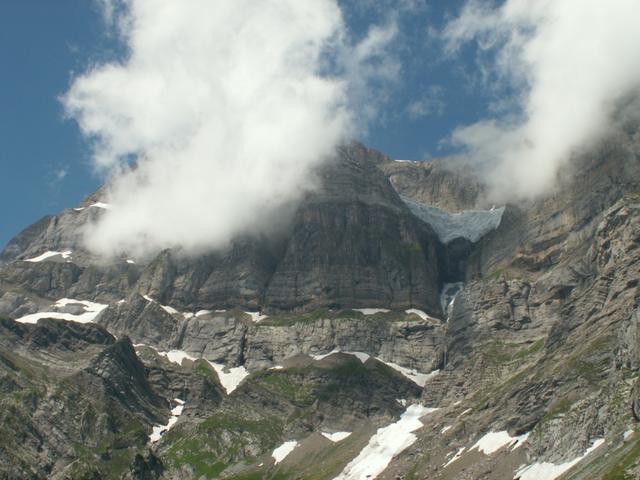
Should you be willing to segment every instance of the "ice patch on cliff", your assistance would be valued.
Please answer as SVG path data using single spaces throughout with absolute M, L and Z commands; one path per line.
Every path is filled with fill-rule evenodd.
M 450 213 L 435 207 L 422 204 L 411 200 L 405 197 L 401 197 L 412 213 L 431 226 L 443 243 L 447 243 L 458 238 L 463 238 L 472 242 L 476 242 L 485 235 L 499 226 L 504 212 L 504 207 L 494 208 L 487 210 L 468 210 L 457 213 Z

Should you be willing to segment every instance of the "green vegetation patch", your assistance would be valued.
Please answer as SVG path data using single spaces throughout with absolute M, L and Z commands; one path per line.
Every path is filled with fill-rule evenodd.
M 635 467 L 640 463 L 640 438 L 635 438 L 633 445 L 620 461 L 613 466 L 610 470 L 603 475 L 602 480 L 634 480 L 638 477 L 627 472 L 630 468 Z
M 251 463 L 255 455 L 274 447 L 281 437 L 283 428 L 282 421 L 275 417 L 264 417 L 256 419 L 248 419 L 239 414 L 229 413 L 222 413 L 211 416 L 197 426 L 194 432 L 184 432 L 177 428 L 167 433 L 164 442 L 172 445 L 162 457 L 170 468 L 178 468 L 186 466 L 193 470 L 195 478 L 215 478 L 230 465 L 240 461 Z
M 267 317 L 262 320 L 256 325 L 257 327 L 280 326 L 289 326 L 301 323 L 312 323 L 324 319 L 332 320 L 337 319 L 365 319 L 370 322 L 377 322 L 388 323 L 396 321 L 410 321 L 421 320 L 420 317 L 414 314 L 407 314 L 403 311 L 395 311 L 383 312 L 367 315 L 359 311 L 348 309 L 336 310 L 318 309 L 309 312 L 296 314 L 279 314 Z

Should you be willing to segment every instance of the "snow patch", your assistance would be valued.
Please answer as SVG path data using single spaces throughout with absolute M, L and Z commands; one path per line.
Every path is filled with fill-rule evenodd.
M 472 408 L 469 408 L 465 410 L 458 415 L 458 417 L 459 417 L 463 416 L 472 411 Z
M 449 426 L 446 426 L 442 428 L 440 433 L 443 434 L 445 433 L 452 428 L 452 425 L 447 425 Z
M 327 357 L 336 353 L 341 353 L 341 351 L 335 349 L 325 354 L 315 354 L 317 355 L 308 354 L 310 355 L 308 356 L 317 361 L 321 360 Z
M 280 446 L 275 449 L 272 453 L 272 457 L 274 458 L 274 463 L 277 464 L 281 462 L 285 458 L 298 446 L 298 442 L 294 440 L 285 442 Z
M 214 369 L 221 383 L 227 394 L 229 394 L 236 389 L 243 379 L 249 375 L 249 373 L 244 366 L 240 366 L 227 369 L 224 365 L 212 362 L 205 359 Z M 194 361 L 199 359 L 190 355 L 184 351 L 180 350 L 171 350 L 167 352 L 162 351 L 158 351 L 155 347 L 151 347 L 160 355 L 165 357 L 170 361 L 179 365 L 182 365 L 183 360 L 186 359 Z M 144 344 L 135 344 L 134 347 L 140 346 L 144 346 Z
M 404 311 L 407 314 L 414 314 L 418 316 L 423 320 L 433 320 L 440 321 L 440 320 L 434 317 L 432 317 L 425 312 L 421 310 L 417 309 L 408 309 Z
M 198 317 L 210 314 L 211 312 L 211 310 L 206 310 L 202 309 L 204 310 L 200 310 L 195 313 L 195 317 Z
M 344 353 L 355 356 L 357 358 L 364 364 L 370 357 L 370 355 L 366 353 L 362 352 L 358 352 L 346 351 Z
M 421 387 L 424 387 L 427 381 L 432 378 L 439 374 L 439 370 L 435 370 L 429 373 L 421 373 L 414 369 L 403 367 L 392 362 L 388 362 L 376 357 L 376 359 L 394 369 Z
M 229 394 L 236 389 L 243 379 L 247 377 L 249 373 L 244 366 L 240 366 L 227 369 L 224 365 L 215 363 L 207 360 L 217 373 L 220 382 L 225 389 L 227 394 Z
M 41 318 L 51 318 L 82 323 L 89 323 L 94 321 L 98 314 L 109 306 L 106 304 L 101 304 L 89 301 L 62 298 L 52 305 L 53 309 L 63 308 L 69 305 L 77 305 L 82 307 L 84 311 L 78 314 L 55 311 L 40 312 L 24 316 L 15 320 L 18 322 L 34 324 Z
M 184 406 L 184 401 L 178 398 L 173 399 L 178 405 L 171 410 L 172 415 L 169 419 L 167 425 L 161 426 L 154 426 L 152 432 L 149 436 L 149 441 L 152 443 L 157 442 L 161 437 L 165 433 L 173 427 L 182 413 Z
M 335 443 L 345 439 L 350 436 L 352 432 L 336 432 L 332 433 L 322 432 L 320 433 L 326 438 Z
M 178 310 L 170 306 L 160 305 L 162 309 L 171 314 L 179 314 Z
M 337 349 L 336 349 L 324 354 L 318 354 L 314 355 L 310 354 L 308 356 L 318 361 L 323 359 L 331 355 L 338 353 L 342 353 L 354 356 L 359 359 L 363 364 L 370 358 L 369 354 L 362 352 L 344 351 Z
M 372 315 L 380 313 L 387 313 L 391 311 L 389 309 L 381 308 L 361 308 L 359 309 L 353 309 L 351 310 L 356 311 L 364 314 L 365 315 Z
M 131 264 L 135 264 L 136 262 L 134 260 L 130 259 L 126 259 L 126 263 Z
M 163 305 L 157 302 L 152 298 L 148 295 L 144 295 L 143 298 L 149 302 L 158 304 L 160 307 L 168 313 L 172 315 L 181 314 L 180 312 L 171 306 Z M 188 314 L 182 314 L 186 318 L 190 318 L 186 316 Z
M 445 468 L 460 458 L 465 450 L 465 447 L 461 447 L 450 460 L 443 465 L 443 468 Z M 450 455 L 452 452 L 449 454 Z
M 427 408 L 421 405 L 415 404 L 409 406 L 398 421 L 380 429 L 371 438 L 368 443 L 356 458 L 354 458 L 334 480 L 351 480 L 374 479 L 385 470 L 394 457 L 414 443 L 418 437 L 412 433 L 423 426 L 420 418 L 438 409 L 435 408 Z
M 628 429 L 630 430 L 625 431 L 623 435 L 623 439 L 626 441 L 627 440 L 634 434 L 634 430 L 632 429 Z
M 570 469 L 599 447 L 604 443 L 604 439 L 596 439 L 592 446 L 587 449 L 583 455 L 572 460 L 561 464 L 556 464 L 545 462 L 537 463 L 521 468 L 515 474 L 514 479 L 525 480 L 554 480 Z
M 443 243 L 447 243 L 457 238 L 464 238 L 474 243 L 482 237 L 499 226 L 504 212 L 504 207 L 497 208 L 493 208 L 489 210 L 468 210 L 457 213 L 450 213 L 435 207 L 422 204 L 411 200 L 402 196 L 403 201 L 416 216 L 431 226 Z
M 110 204 L 102 202 L 96 202 L 88 206 L 91 207 L 104 209 L 108 209 L 107 210 L 112 208 Z
M 530 432 L 525 433 L 519 436 L 515 437 L 516 441 L 512 446 L 510 449 L 512 451 L 516 450 L 518 448 L 523 444 L 528 441 L 529 436 Z
M 251 322 L 258 323 L 265 318 L 267 318 L 267 315 L 261 315 L 260 312 L 255 312 L 245 311 L 244 313 L 248 314 L 251 318 Z
M 181 350 L 171 350 L 167 352 L 157 352 L 161 355 L 166 357 L 171 362 L 181 365 L 184 359 L 195 361 L 197 357 L 194 357 Z
M 58 251 L 49 251 L 42 254 L 36 257 L 30 259 L 24 260 L 28 262 L 37 263 L 43 261 L 49 258 L 57 256 L 61 256 L 65 260 L 71 260 L 72 251 L 70 250 L 60 252 Z
M 507 431 L 494 432 L 490 431 L 478 440 L 470 449 L 471 450 L 477 449 L 481 452 L 489 456 L 504 447 L 518 441 L 518 439 L 509 435 Z

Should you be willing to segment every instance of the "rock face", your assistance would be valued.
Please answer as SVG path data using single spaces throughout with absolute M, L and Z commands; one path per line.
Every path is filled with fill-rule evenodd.
M 344 311 L 337 313 L 321 310 L 305 315 L 284 315 L 267 318 L 258 323 L 252 322 L 249 316 L 239 311 L 221 312 L 191 317 L 179 321 L 152 302 L 137 297 L 130 302 L 111 307 L 104 311 L 97 321 L 114 333 L 130 335 L 134 343 L 152 345 L 162 350 L 181 350 L 193 356 L 232 366 L 243 365 L 251 371 L 272 367 L 293 356 L 320 354 L 333 351 L 362 352 L 425 372 L 439 368 L 444 356 L 443 342 L 445 327 L 441 320 L 433 318 L 423 319 L 414 314 L 384 313 L 365 315 L 356 311 Z
M 327 306 L 336 308 L 365 307 L 405 308 L 415 306 L 436 314 L 438 310 L 439 280 L 436 237 L 428 226 L 416 220 L 398 196 L 377 165 L 382 159 L 358 146 L 341 149 L 338 161 L 326 166 L 320 174 L 324 188 L 320 192 L 310 195 L 296 214 L 283 258 L 270 282 L 265 298 L 265 304 L 272 308 L 287 310 L 306 305 L 313 307 Z
M 145 427 L 163 418 L 164 401 L 149 388 L 143 366 L 137 357 L 128 339 L 116 340 L 103 328 L 93 324 L 85 325 L 57 320 L 42 320 L 36 325 L 21 324 L 3 318 L 0 322 L 0 372 L 3 394 L 0 398 L 1 410 L 0 470 L 5 478 L 44 478 L 59 473 L 59 460 L 75 458 L 83 454 L 82 448 L 126 448 L 131 445 L 144 445 Z M 72 476 L 73 468 L 65 473 Z
M 3 281 L 37 295 L 56 298 L 66 294 L 111 302 L 126 297 L 133 290 L 180 309 L 215 309 L 241 307 L 246 309 L 272 311 L 308 310 L 321 307 L 349 308 L 353 307 L 420 308 L 435 315 L 439 313 L 440 274 L 437 255 L 438 239 L 428 225 L 415 218 L 399 197 L 380 168 L 387 158 L 356 143 L 339 149 L 335 159 L 318 172 L 319 187 L 302 202 L 284 234 L 269 238 L 239 238 L 227 251 L 191 258 L 169 250 L 160 253 L 148 263 L 127 263 L 124 258 L 106 266 L 90 256 L 82 244 L 82 227 L 106 212 L 99 200 L 104 193 L 99 191 L 76 209 L 70 209 L 22 232 L 5 250 L 3 259 L 25 260 L 36 258 L 44 252 L 71 252 L 67 260 L 58 256 L 47 262 L 14 261 L 1 269 L 0 276 Z
M 345 147 L 316 174 L 320 187 L 304 198 L 277 236 L 238 238 L 227 250 L 190 258 L 169 249 L 148 260 L 97 262 L 82 246 L 78 231 L 91 216 L 104 214 L 101 191 L 77 208 L 43 220 L 23 232 L 4 250 L 0 272 L 0 313 L 14 318 L 0 320 L 0 477 L 15 478 L 246 479 L 250 478 L 333 479 L 364 455 L 363 468 L 382 464 L 381 470 L 346 478 L 491 480 L 540 478 L 540 471 L 565 479 L 637 478 L 640 467 L 640 437 L 636 432 L 640 409 L 640 292 L 640 134 L 631 129 L 614 137 L 561 174 L 558 189 L 543 199 L 493 208 L 483 203 L 485 188 L 459 161 L 397 162 L 357 144 Z M 103 304 L 89 324 L 43 318 L 30 325 L 38 312 L 60 312 L 60 298 L 67 314 L 86 320 L 87 301 Z M 414 404 L 421 404 L 421 418 L 411 418 Z M 41 261 L 31 261 L 47 251 L 58 252 Z
M 398 193 L 416 202 L 438 208 L 446 212 L 453 213 L 480 207 L 485 189 L 480 180 L 472 174 L 473 170 L 469 165 L 465 165 L 457 158 L 444 158 L 429 162 L 401 161 L 388 161 L 381 167 Z

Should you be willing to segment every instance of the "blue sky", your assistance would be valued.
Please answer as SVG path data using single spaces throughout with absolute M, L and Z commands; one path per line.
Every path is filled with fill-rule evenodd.
M 65 118 L 58 97 L 68 89 L 74 74 L 85 72 L 91 64 L 121 55 L 116 37 L 108 34 L 96 4 L 88 0 L 3 0 L 0 4 L 0 63 L 3 67 L 0 76 L 0 169 L 0 246 L 4 244 L 20 230 L 43 216 L 73 206 L 99 186 L 102 180 L 92 170 L 89 148 L 74 122 Z M 442 143 L 457 125 L 472 123 L 487 114 L 487 97 L 474 78 L 474 51 L 465 51 L 455 59 L 445 57 L 428 29 L 441 27 L 444 20 L 458 12 L 463 1 L 424 1 L 418 13 L 404 16 L 399 21 L 401 41 L 393 52 L 403 66 L 399 80 L 387 89 L 388 98 L 362 142 L 399 159 L 418 159 L 450 153 L 450 148 Z M 360 2 L 343 1 L 346 21 L 356 36 L 373 24 L 384 24 L 389 13 L 387 8 L 363 9 Z

